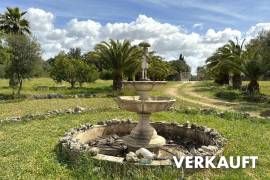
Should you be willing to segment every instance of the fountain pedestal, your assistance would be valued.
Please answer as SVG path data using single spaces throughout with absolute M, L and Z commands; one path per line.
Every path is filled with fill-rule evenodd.
M 158 135 L 155 129 L 150 125 L 149 118 L 151 114 L 140 114 L 138 115 L 142 118 L 141 119 L 135 128 L 131 131 L 130 135 L 123 137 L 123 139 L 128 147 L 128 150 L 131 151 L 135 151 L 142 147 L 146 148 L 151 151 L 157 154 L 158 154 L 159 148 L 160 147 L 164 145 L 165 145 L 166 141 L 163 137 Z

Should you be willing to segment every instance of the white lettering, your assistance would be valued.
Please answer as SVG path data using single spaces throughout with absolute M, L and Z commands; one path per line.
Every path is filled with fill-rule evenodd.
M 255 168 L 256 166 L 256 161 L 258 158 L 258 156 L 250 156 L 250 158 L 252 162 L 252 168 Z
M 185 160 L 186 160 L 186 168 L 193 168 L 192 163 L 193 163 L 192 160 L 192 156 L 187 156 Z
M 236 163 L 235 165 L 234 160 L 235 158 L 232 156 L 230 156 L 230 167 L 234 169 L 236 169 L 240 167 L 241 163 L 241 161 L 240 156 L 237 156 L 236 159 Z
M 230 156 L 227 161 L 226 157 L 225 156 L 221 156 L 216 166 L 215 160 L 216 156 L 208 156 L 204 157 L 200 156 L 181 156 L 179 159 L 175 156 L 173 156 L 173 159 L 176 166 L 178 168 L 185 166 L 184 168 L 190 169 L 191 168 L 214 168 L 212 169 L 219 168 L 230 168 L 234 169 L 241 168 L 247 168 L 248 165 L 251 165 L 251 168 L 256 168 L 256 164 L 258 159 L 258 156 L 235 156 Z
M 204 168 L 203 163 L 204 159 L 203 161 L 203 157 L 199 156 L 195 156 L 195 166 L 194 164 L 195 168 Z
M 183 160 L 184 162 L 185 157 L 183 156 L 180 157 L 179 162 L 176 156 L 173 156 L 173 159 L 177 168 L 181 168 L 182 166 Z
M 210 168 L 208 167 L 215 168 L 217 167 L 213 164 L 213 160 L 217 157 L 215 156 L 207 156 L 205 159 L 205 168 Z
M 224 167 L 225 168 L 229 168 L 226 158 L 223 156 L 221 156 L 218 163 L 217 168 L 221 168 Z
M 249 163 L 249 156 L 243 156 L 242 159 L 242 168 L 246 168 Z

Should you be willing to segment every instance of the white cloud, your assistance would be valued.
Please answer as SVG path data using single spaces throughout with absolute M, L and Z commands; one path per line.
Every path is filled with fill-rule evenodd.
M 259 33 L 264 30 L 270 30 L 270 23 L 260 23 L 256 24 L 255 26 L 253 26 L 247 31 L 246 36 L 249 37 L 254 37 Z
M 53 29 L 54 28 L 53 24 L 54 16 L 53 14 L 49 12 L 45 12 L 44 10 L 40 9 L 33 8 L 29 8 L 27 11 L 26 18 L 31 22 L 30 27 L 31 25 L 31 31 L 49 31 Z
M 202 30 L 203 28 L 203 23 L 195 23 L 195 25 L 194 23 L 192 27 L 195 29 L 197 29 Z
M 68 32 L 68 36 L 72 37 L 75 36 L 80 38 L 89 37 L 89 36 L 94 37 L 98 37 L 100 32 L 101 24 L 91 20 L 83 21 L 79 21 L 76 19 L 72 19 L 68 24 L 67 28 Z
M 237 30 L 234 30 L 230 28 L 226 28 L 222 31 L 217 31 L 217 32 L 213 29 L 208 29 L 208 30 L 205 35 L 204 37 L 204 41 L 208 43 L 224 43 L 228 41 L 228 40 L 236 37 L 240 38 L 241 36 L 241 32 Z
M 230 39 L 237 37 L 241 38 L 242 35 L 240 31 L 229 28 L 219 31 L 209 28 L 205 34 L 200 34 L 193 32 L 188 32 L 180 26 L 176 26 L 168 23 L 161 23 L 150 17 L 143 15 L 139 15 L 136 20 L 129 23 L 109 23 L 102 25 L 98 22 L 90 20 L 81 21 L 77 19 L 72 19 L 61 29 L 54 27 L 54 15 L 41 9 L 30 8 L 28 9 L 27 18 L 30 22 L 31 30 L 41 44 L 43 51 L 43 57 L 46 59 L 55 55 L 61 50 L 67 50 L 72 47 L 81 47 L 83 52 L 85 52 L 93 49 L 95 45 L 101 41 L 111 38 L 116 39 L 128 39 L 136 43 L 143 41 L 149 42 L 152 46 L 151 48 L 164 57 L 170 60 L 178 58 L 180 53 L 184 54 L 188 63 L 192 68 L 192 72 L 195 73 L 197 66 L 202 65 L 207 57 L 217 48 L 225 43 Z M 258 24 L 255 26 L 251 27 L 248 33 L 252 37 L 260 28 L 264 27 L 270 28 L 270 23 L 263 24 Z M 200 24 L 193 24 L 196 28 L 200 27 Z

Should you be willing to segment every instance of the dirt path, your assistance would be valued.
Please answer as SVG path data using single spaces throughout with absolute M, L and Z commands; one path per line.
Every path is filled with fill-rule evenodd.
M 166 89 L 166 94 L 173 96 L 185 102 L 195 105 L 208 108 L 214 108 L 221 111 L 237 111 L 236 107 L 242 106 L 241 102 L 229 102 L 221 100 L 211 98 L 195 92 L 195 87 L 194 89 L 193 84 L 198 82 L 182 82 L 178 84 L 176 84 Z M 249 110 L 250 115 L 258 117 L 260 113 L 256 112 L 250 112 Z
M 210 98 L 206 96 L 204 96 L 200 94 L 195 92 L 195 88 L 193 86 L 189 86 L 185 89 L 188 89 L 184 92 L 189 95 L 197 98 L 202 99 L 205 101 L 210 102 L 208 103 L 219 104 L 227 106 L 230 105 L 230 106 L 233 105 L 239 105 L 239 103 L 233 102 L 229 102 L 221 100 Z
M 180 93 L 178 93 L 179 87 L 180 89 L 182 85 L 183 87 L 183 83 L 179 84 L 177 84 L 173 86 L 166 89 L 166 92 L 168 95 L 176 97 L 184 101 L 192 104 L 201 105 L 203 107 L 208 107 L 215 108 L 219 110 L 229 110 L 229 107 L 218 105 L 213 104 L 200 101 L 199 101 L 195 98 L 193 99 L 186 97 Z M 185 91 L 185 93 L 188 93 L 188 91 Z

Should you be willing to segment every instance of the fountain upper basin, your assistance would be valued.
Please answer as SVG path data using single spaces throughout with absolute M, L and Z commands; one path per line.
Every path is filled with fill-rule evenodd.
M 132 88 L 136 90 L 137 91 L 152 91 L 153 89 L 162 85 L 164 85 L 168 82 L 164 81 L 122 81 L 123 85 L 128 88 Z
M 176 100 L 169 97 L 150 97 L 146 100 L 141 100 L 139 96 L 120 96 L 115 99 L 118 105 L 121 109 L 124 109 L 131 112 L 135 112 L 145 114 L 163 111 L 166 110 L 172 106 L 172 105 Z

